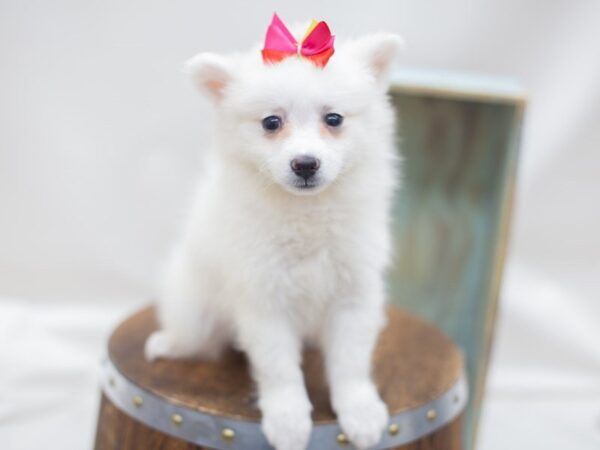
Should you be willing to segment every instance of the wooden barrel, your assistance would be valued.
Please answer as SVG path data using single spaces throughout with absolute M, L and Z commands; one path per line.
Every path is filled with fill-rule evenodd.
M 143 356 L 144 343 L 149 334 L 157 328 L 153 310 L 149 308 L 134 315 L 119 326 L 109 339 L 108 356 L 103 365 L 102 396 L 95 446 L 95 450 L 198 450 L 203 449 L 258 450 L 270 448 L 260 428 L 260 412 L 256 406 L 256 392 L 243 354 L 230 350 L 217 362 L 181 360 L 162 360 L 150 363 Z M 398 309 L 389 308 L 387 325 L 379 339 L 373 363 L 374 376 L 381 395 L 391 412 L 389 425 L 376 449 L 427 450 L 462 450 L 462 417 L 468 394 L 461 353 L 453 342 L 434 327 Z M 309 450 L 338 450 L 353 448 L 340 429 L 330 405 L 321 356 L 317 350 L 306 350 L 303 365 L 308 393 L 314 408 L 312 417 L 314 424 L 309 446 Z

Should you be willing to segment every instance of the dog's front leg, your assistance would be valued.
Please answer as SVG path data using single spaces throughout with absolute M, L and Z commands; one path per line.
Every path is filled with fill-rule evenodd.
M 371 378 L 371 358 L 378 335 L 384 321 L 382 306 L 351 304 L 339 308 L 332 313 L 323 336 L 323 346 L 328 380 L 331 392 L 331 401 L 341 427 L 355 447 L 362 450 L 377 444 L 388 421 L 387 406 L 383 403 Z
M 248 356 L 254 378 L 258 386 L 259 404 L 262 414 L 262 429 L 271 445 L 278 450 L 305 450 L 309 439 L 312 425 L 310 414 L 312 407 L 307 395 L 301 369 L 301 341 L 283 315 L 269 315 L 261 316 L 252 312 L 250 316 L 245 314 L 239 326 L 239 336 L 240 344 Z

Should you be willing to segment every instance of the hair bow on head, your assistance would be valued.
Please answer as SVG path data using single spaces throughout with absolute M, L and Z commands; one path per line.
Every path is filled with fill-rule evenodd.
M 268 28 L 266 35 L 264 47 L 262 51 L 263 61 L 266 63 L 272 63 L 279 62 L 286 58 L 293 56 L 297 56 L 305 58 L 309 60 L 319 67 L 324 67 L 334 52 L 334 36 L 332 36 L 328 26 L 324 21 L 317 22 L 316 19 L 312 21 L 302 40 L 300 45 L 294 37 L 275 13 Z

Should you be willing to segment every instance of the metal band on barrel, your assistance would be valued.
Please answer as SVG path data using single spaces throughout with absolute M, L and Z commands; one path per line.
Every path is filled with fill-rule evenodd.
M 103 370 L 101 382 L 103 391 L 113 404 L 128 415 L 149 427 L 159 430 L 164 433 L 197 445 L 219 450 L 271 450 L 261 430 L 259 422 L 238 420 L 209 414 L 170 402 L 137 386 L 122 374 L 107 357 L 103 365 Z M 432 433 L 448 424 L 462 412 L 468 400 L 468 388 L 464 373 L 449 390 L 429 403 L 391 416 L 388 427 L 385 431 L 381 441 L 374 449 L 381 450 L 400 446 L 417 440 Z M 336 423 L 313 426 L 308 450 L 339 450 L 347 447 L 348 442 Z

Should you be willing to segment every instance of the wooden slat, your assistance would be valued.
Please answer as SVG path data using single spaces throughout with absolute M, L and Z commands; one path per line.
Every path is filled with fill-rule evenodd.
M 401 79 L 392 89 L 394 105 L 399 113 L 398 142 L 403 160 L 404 187 L 399 193 L 394 211 L 395 259 L 388 280 L 391 301 L 438 325 L 454 339 L 465 351 L 470 384 L 471 398 L 466 419 L 467 435 L 467 448 L 472 448 L 480 410 L 495 321 L 498 295 L 504 260 L 525 96 L 518 90 L 504 89 L 486 90 L 485 85 L 468 90 L 462 82 L 457 89 L 428 82 L 414 83 Z

